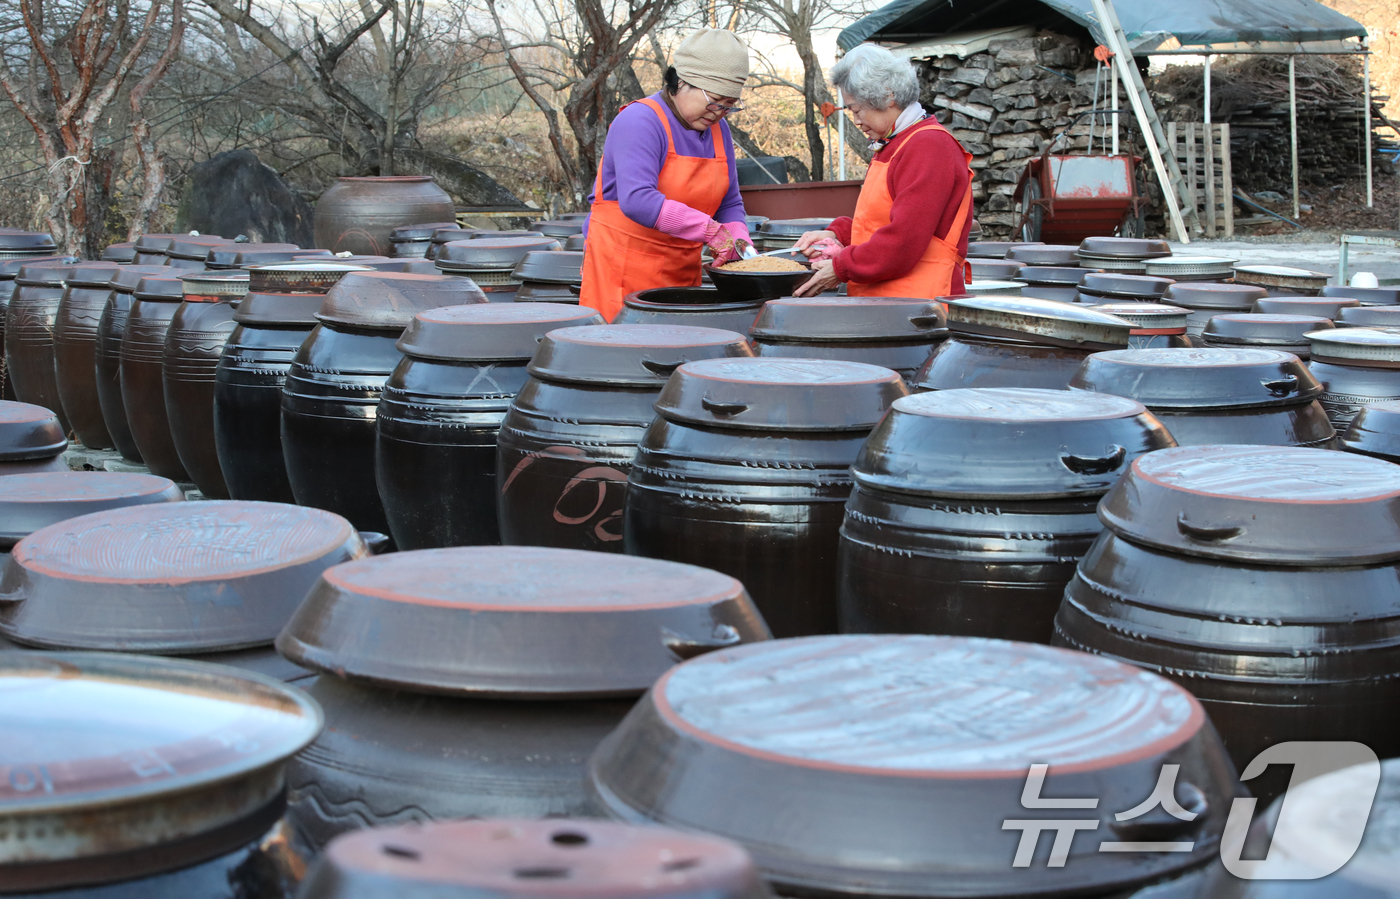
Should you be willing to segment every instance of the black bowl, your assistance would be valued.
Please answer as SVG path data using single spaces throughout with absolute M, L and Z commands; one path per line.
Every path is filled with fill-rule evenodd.
M 794 290 L 811 277 L 810 263 L 801 252 L 791 251 L 783 254 L 772 254 L 777 258 L 785 258 L 801 263 L 804 267 L 804 271 L 790 272 L 732 272 L 719 269 L 712 264 L 705 264 L 703 268 L 719 291 L 734 300 L 765 300 L 791 296 Z

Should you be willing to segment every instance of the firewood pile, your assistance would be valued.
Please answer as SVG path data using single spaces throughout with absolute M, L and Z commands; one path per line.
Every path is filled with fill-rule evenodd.
M 1212 118 L 1215 123 L 1228 122 L 1231 126 L 1231 151 L 1235 184 L 1247 192 L 1270 190 L 1287 193 L 1291 184 L 1288 60 L 1285 56 L 1250 56 L 1226 60 L 1212 65 Z M 1348 179 L 1364 177 L 1365 169 L 1361 64 L 1358 59 L 1344 57 L 1300 56 L 1296 58 L 1300 181 L 1331 186 Z M 1148 84 L 1162 118 L 1181 122 L 1202 120 L 1203 83 L 1201 66 L 1172 66 Z M 1373 87 L 1373 132 L 1387 124 L 1378 112 L 1388 98 L 1376 94 Z M 1396 144 L 1387 135 L 1372 133 L 1372 146 L 1377 151 Z

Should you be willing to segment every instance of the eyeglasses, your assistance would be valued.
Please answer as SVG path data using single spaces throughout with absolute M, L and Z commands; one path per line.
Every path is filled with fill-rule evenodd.
M 731 106 L 726 106 L 714 101 L 716 99 L 703 89 L 697 87 L 696 89 L 701 91 L 710 102 L 706 107 L 708 111 L 720 113 L 722 115 L 726 115 L 733 112 L 739 112 L 743 111 L 744 107 L 742 103 Z

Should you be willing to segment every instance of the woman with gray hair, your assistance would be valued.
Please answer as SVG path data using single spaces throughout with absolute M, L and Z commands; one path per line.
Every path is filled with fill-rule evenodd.
M 878 46 L 864 44 L 847 53 L 830 71 L 831 80 L 842 92 L 853 121 L 870 140 L 873 156 L 853 217 L 837 218 L 828 230 L 805 233 L 795 246 L 813 260 L 813 276 L 794 293 L 800 296 L 816 295 L 845 281 L 851 296 L 936 298 L 964 292 L 967 238 L 973 218 L 970 155 L 918 102 L 919 84 L 911 63 Z

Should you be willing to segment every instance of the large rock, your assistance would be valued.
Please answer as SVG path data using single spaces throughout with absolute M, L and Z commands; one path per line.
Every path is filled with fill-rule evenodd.
M 314 244 L 312 207 L 272 169 L 264 164 L 250 150 L 235 150 L 216 155 L 192 168 L 177 215 L 177 231 L 197 230 L 201 233 L 231 237 L 244 234 L 253 242 L 288 243 L 309 248 Z

